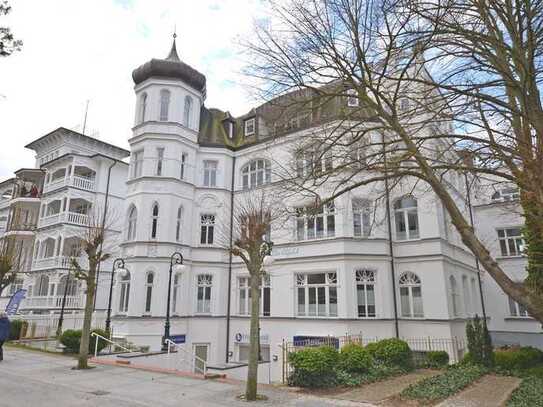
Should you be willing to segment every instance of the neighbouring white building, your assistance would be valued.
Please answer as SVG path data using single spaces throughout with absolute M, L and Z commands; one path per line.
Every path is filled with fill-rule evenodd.
M 27 273 L 22 285 L 30 290 L 22 311 L 56 311 L 68 257 L 78 254 L 77 236 L 92 208 L 103 207 L 106 196 L 118 213 L 108 231 L 114 257 L 124 258 L 126 271 L 116 274 L 112 304 L 114 336 L 158 350 L 161 346 L 167 305 L 170 256 L 180 251 L 186 266 L 183 271 L 173 270 L 171 293 L 171 335 L 185 335 L 185 348 L 211 363 L 248 360 L 249 313 L 248 274 L 240 260 L 229 256 L 221 231 L 229 228 L 232 199 L 253 190 L 281 188 L 273 167 L 287 157 L 298 134 L 338 118 L 344 110 L 358 108 L 347 98 L 338 96 L 323 109 L 279 123 L 271 101 L 236 119 L 227 112 L 205 107 L 206 77 L 180 60 L 174 44 L 167 59 L 153 59 L 133 71 L 136 106 L 130 152 L 62 128 L 27 145 L 36 151 L 37 169 L 18 171 L 17 178 L 0 184 L 0 190 L 17 184 L 24 175 L 38 186 L 38 196 L 20 199 L 15 191 L 0 202 L 0 228 L 7 208 L 25 207 L 32 226 L 19 232 L 26 243 Z M 460 240 L 439 200 L 433 194 L 406 183 L 390 190 L 390 232 L 385 207 L 373 205 L 377 195 L 372 188 L 358 188 L 322 208 L 316 216 L 307 216 L 303 208 L 311 203 L 301 200 L 289 203 L 297 214 L 290 223 L 271 228 L 274 261 L 262 286 L 261 342 L 263 359 L 270 360 L 273 379 L 281 375 L 279 344 L 299 338 L 337 337 L 352 334 L 373 338 L 463 338 L 467 319 L 483 312 L 477 262 Z M 492 333 L 497 341 L 541 343 L 541 326 L 505 297 L 488 276 L 483 276 L 484 299 Z M 513 231 L 520 226 L 520 216 L 498 213 L 504 203 L 481 192 L 474 201 L 476 229 L 497 251 L 502 240 L 513 239 L 500 262 L 521 279 L 525 264 Z M 467 217 L 470 209 L 465 203 L 466 189 L 462 177 L 453 177 L 450 182 Z M 99 285 L 99 309 L 105 308 L 107 281 Z M 81 287 L 73 287 L 73 309 L 81 307 Z M 112 262 L 105 263 L 103 278 L 109 280 Z M 335 164 L 324 158 L 322 168 Z M 130 166 L 121 161 L 130 155 Z

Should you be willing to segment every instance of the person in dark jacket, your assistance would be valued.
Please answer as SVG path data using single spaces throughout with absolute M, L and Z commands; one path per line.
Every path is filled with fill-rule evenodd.
M 4 360 L 3 359 L 3 346 L 4 342 L 8 340 L 10 331 L 10 322 L 6 313 L 4 312 L 0 312 L 0 361 Z

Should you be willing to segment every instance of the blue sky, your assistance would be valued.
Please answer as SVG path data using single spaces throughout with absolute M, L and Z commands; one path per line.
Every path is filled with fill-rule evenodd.
M 8 24 L 24 44 L 23 51 L 0 61 L 0 137 L 3 145 L 0 151 L 0 180 L 11 176 L 17 168 L 34 166 L 33 153 L 23 148 L 27 143 L 60 126 L 77 129 L 81 127 L 86 101 L 90 99 L 86 134 L 127 148 L 133 122 L 134 106 L 132 70 L 153 57 L 164 58 L 170 49 L 173 28 L 177 28 L 177 46 L 181 59 L 207 76 L 207 106 L 229 110 L 236 115 L 243 114 L 256 103 L 245 85 L 248 80 L 239 74 L 244 64 L 243 55 L 238 45 L 239 40 L 250 34 L 255 20 L 268 16 L 261 0 L 57 0 L 53 1 L 11 0 L 13 11 L 9 17 L 0 21 L 0 25 Z

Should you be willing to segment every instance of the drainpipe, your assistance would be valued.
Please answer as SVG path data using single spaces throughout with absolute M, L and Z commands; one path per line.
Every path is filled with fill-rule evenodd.
M 399 339 L 399 326 L 397 306 L 397 301 L 395 277 L 396 277 L 395 267 L 394 252 L 393 241 L 392 226 L 390 204 L 390 194 L 387 163 L 386 156 L 386 151 L 384 134 L 382 134 L 383 154 L 383 160 L 385 176 L 385 191 L 386 209 L 386 213 L 388 232 L 389 253 L 390 257 L 391 275 L 392 292 L 394 311 L 394 317 L 395 337 Z
M 483 320 L 486 328 L 487 321 L 485 301 L 484 301 L 482 285 L 480 265 L 478 258 L 476 258 L 476 265 L 478 281 L 479 288 L 480 292 L 481 304 L 481 308 L 483 315 Z M 474 218 L 472 205 L 471 200 L 471 190 L 468 179 L 467 173 L 465 171 L 464 175 L 466 190 L 468 209 L 469 207 L 470 225 L 475 233 L 474 222 Z
M 106 189 L 104 204 L 103 216 L 101 224 L 101 230 L 104 235 L 100 245 L 99 253 L 102 253 L 103 243 L 105 239 L 105 223 L 107 214 L 108 206 L 109 191 L 110 187 L 110 181 L 112 168 L 116 165 L 117 161 L 118 160 L 114 159 L 113 163 L 109 166 L 108 171 Z M 96 304 L 98 289 L 99 278 L 101 262 L 98 263 L 96 278 L 96 283 L 93 310 L 97 309 L 96 308 Z
M 227 304 L 226 327 L 226 354 L 225 360 L 227 364 L 229 361 L 230 331 L 231 307 L 232 266 L 233 255 L 230 249 L 229 252 L 228 280 Z M 233 237 L 234 198 L 235 176 L 235 168 L 236 158 L 234 155 L 232 162 L 232 167 L 230 199 L 230 221 L 229 244 L 229 248 L 232 249 Z

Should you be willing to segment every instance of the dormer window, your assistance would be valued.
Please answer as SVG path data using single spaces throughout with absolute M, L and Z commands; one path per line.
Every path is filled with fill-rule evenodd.
M 247 137 L 255 134 L 255 118 L 253 118 L 245 120 L 244 125 L 244 135 Z

